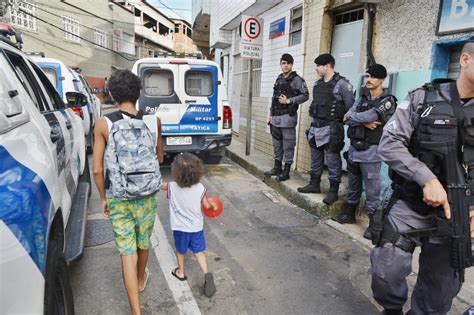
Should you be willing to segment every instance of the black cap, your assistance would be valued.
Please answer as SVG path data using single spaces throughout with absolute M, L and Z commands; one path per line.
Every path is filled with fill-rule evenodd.
M 314 63 L 317 65 L 326 65 L 331 63 L 335 63 L 335 59 L 334 58 L 331 54 L 325 53 L 326 54 L 322 54 L 315 58 Z
M 287 63 L 292 64 L 294 63 L 294 59 L 291 54 L 285 53 L 281 56 L 280 62 L 282 61 L 286 61 Z
M 371 75 L 373 77 L 381 79 L 385 79 L 387 76 L 387 71 L 385 67 L 383 65 L 379 64 L 374 64 L 370 66 L 369 66 L 366 72 L 367 73 Z

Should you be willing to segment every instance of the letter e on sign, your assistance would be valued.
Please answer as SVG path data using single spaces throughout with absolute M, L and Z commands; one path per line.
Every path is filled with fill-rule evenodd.
M 243 15 L 242 18 L 242 24 L 243 28 L 242 37 L 242 42 L 245 43 L 257 45 L 262 45 L 262 41 L 263 21 L 261 18 Z

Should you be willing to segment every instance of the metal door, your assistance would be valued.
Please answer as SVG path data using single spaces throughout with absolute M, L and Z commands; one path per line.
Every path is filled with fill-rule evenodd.
M 359 81 L 360 73 L 360 68 L 359 66 L 361 54 L 361 47 L 363 24 L 363 20 L 357 20 L 352 22 L 336 25 L 335 26 L 333 35 L 331 53 L 335 59 L 335 70 L 350 81 L 354 88 L 356 87 Z M 345 136 L 345 145 L 343 151 L 347 151 L 351 140 Z M 343 169 L 346 169 L 346 162 L 343 158 Z M 347 135 L 347 126 L 345 126 L 345 131 Z
M 232 91 L 228 91 L 228 95 L 230 96 L 233 116 L 233 121 L 232 128 L 234 132 L 239 133 L 240 119 L 240 104 L 242 76 L 241 69 L 241 64 L 242 60 L 238 54 L 234 58 L 234 63 L 232 87 Z
M 358 84 L 360 73 L 359 63 L 360 64 L 362 34 L 363 26 L 363 20 L 359 20 L 353 22 L 337 25 L 334 28 L 331 52 L 335 59 L 335 69 L 343 76 L 350 80 L 350 81 L 354 87 Z

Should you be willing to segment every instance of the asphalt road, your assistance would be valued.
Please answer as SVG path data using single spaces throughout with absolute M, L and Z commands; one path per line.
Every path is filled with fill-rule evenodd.
M 369 262 L 366 252 L 344 235 L 319 222 L 316 218 L 290 203 L 255 177 L 228 160 L 224 160 L 220 165 L 206 165 L 207 172 L 201 182 L 208 188 L 208 196 L 218 195 L 224 202 L 224 213 L 219 219 L 206 219 L 205 228 L 207 247 L 206 253 L 210 270 L 214 272 L 217 289 L 216 296 L 207 299 L 202 292 L 203 277 L 193 256 L 188 254 L 186 263 L 188 282 L 180 283 L 170 275 L 170 270 L 175 265 L 166 196 L 161 191 L 157 196 L 159 201 L 158 218 L 153 236 L 154 246 L 150 255 L 149 266 L 151 274 L 146 291 L 141 295 L 144 314 L 257 314 L 378 314 L 370 299 L 368 270 Z M 105 244 L 87 247 L 82 260 L 72 266 L 71 271 L 76 310 L 77 314 L 129 314 L 128 303 L 122 280 L 120 258 L 111 237 Z M 94 186 L 89 206 L 89 220 L 104 220 L 100 214 L 100 205 L 97 192 Z M 165 181 L 170 177 L 169 167 L 162 170 Z M 99 223 L 108 224 L 107 220 Z

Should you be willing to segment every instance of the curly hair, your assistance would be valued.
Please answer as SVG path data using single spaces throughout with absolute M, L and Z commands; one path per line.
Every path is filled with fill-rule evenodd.
M 141 86 L 141 82 L 139 78 L 129 70 L 123 69 L 114 71 L 108 81 L 108 88 L 111 94 L 113 99 L 119 104 L 126 102 L 136 103 L 140 95 Z
M 178 185 L 180 187 L 190 187 L 200 182 L 200 180 L 204 172 L 204 167 L 200 159 L 196 156 L 187 152 L 176 155 L 171 165 L 171 175 Z

